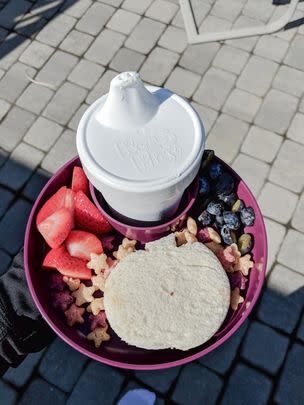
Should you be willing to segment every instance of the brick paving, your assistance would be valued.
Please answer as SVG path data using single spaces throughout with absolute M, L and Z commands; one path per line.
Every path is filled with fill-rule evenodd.
M 145 387 L 157 394 L 157 404 L 266 404 L 302 404 L 304 400 L 303 382 L 304 376 L 304 249 L 304 26 L 268 36 L 230 40 L 223 43 L 188 45 L 177 0 L 0 0 L 0 274 L 4 273 L 22 245 L 27 216 L 35 199 L 49 176 L 76 153 L 75 133 L 79 119 L 87 107 L 106 91 L 113 76 L 124 70 L 138 70 L 146 82 L 167 87 L 189 99 L 204 121 L 207 134 L 207 147 L 214 148 L 219 156 L 234 167 L 246 181 L 258 199 L 264 215 L 269 241 L 269 262 L 263 295 L 249 321 L 227 342 L 211 354 L 191 364 L 169 370 L 153 372 L 131 372 L 114 369 L 88 360 L 57 339 L 45 352 L 30 355 L 18 369 L 8 371 L 0 381 L 0 403 L 33 405 L 43 398 L 43 404 L 114 404 L 128 388 Z M 199 31 L 260 24 L 276 18 L 282 14 L 282 7 L 273 7 L 271 0 L 191 0 Z M 303 18 L 304 8 L 301 2 L 294 18 Z M 29 76 L 50 86 L 46 87 L 29 82 Z

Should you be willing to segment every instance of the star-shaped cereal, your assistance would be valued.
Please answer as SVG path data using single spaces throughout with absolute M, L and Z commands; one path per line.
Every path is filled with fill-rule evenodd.
M 243 302 L 244 302 L 244 298 L 240 295 L 240 289 L 237 287 L 233 289 L 231 293 L 231 297 L 230 304 L 231 307 L 234 311 L 239 307 L 237 306 Z
M 132 247 L 131 246 L 127 248 L 123 247 L 123 245 L 120 245 L 117 251 L 113 252 L 113 256 L 118 260 L 121 260 L 131 253 L 135 251 L 136 250 Z
M 216 231 L 211 227 L 205 227 L 201 229 L 198 232 L 197 236 L 199 241 L 203 243 L 212 242 L 214 242 L 220 244 L 221 242 L 221 238 L 217 231 Z
M 235 265 L 238 261 L 241 255 L 241 254 L 238 249 L 238 247 L 235 243 L 228 246 L 226 246 L 223 250 L 218 252 L 217 256 L 225 270 L 228 272 L 232 272 L 235 271 L 233 265 Z
M 107 341 L 110 339 L 110 335 L 107 332 L 107 327 L 98 327 L 89 334 L 87 335 L 87 339 L 90 340 L 94 341 L 95 347 L 98 349 L 103 341 Z
M 87 267 L 94 270 L 95 274 L 100 274 L 102 270 L 104 270 L 108 268 L 107 257 L 104 253 L 100 254 L 100 255 L 93 253 L 90 254 L 91 260 L 87 263 Z
M 77 323 L 82 324 L 84 323 L 83 312 L 84 314 L 85 309 L 79 307 L 73 303 L 69 309 L 65 311 L 65 315 L 67 319 L 67 322 L 68 326 L 72 326 Z
M 245 256 L 239 258 L 234 267 L 234 271 L 240 271 L 242 272 L 244 276 L 248 276 L 249 272 L 250 269 L 254 266 L 254 262 L 251 259 L 251 258 L 250 254 L 246 254 Z
M 51 294 L 52 299 L 52 303 L 53 307 L 65 311 L 68 307 L 73 301 L 73 297 L 71 296 L 69 291 L 65 290 L 66 291 L 57 291 Z
M 131 251 L 135 251 L 135 246 L 137 242 L 136 240 L 131 240 L 127 238 L 124 238 L 122 241 L 122 247 L 126 249 L 132 248 L 133 250 Z
M 105 277 L 103 273 L 100 274 L 95 276 L 92 276 L 91 278 L 92 284 L 98 289 L 102 291 L 104 291 L 105 283 Z
M 65 283 L 64 282 L 61 274 L 55 273 L 51 273 L 50 278 L 50 289 L 59 291 L 63 291 L 65 287 Z
M 185 232 L 183 231 L 179 231 L 175 232 L 176 243 L 178 247 L 182 245 L 186 244 L 187 240 L 186 242 Z
M 197 235 L 197 226 L 196 222 L 193 218 L 189 216 L 187 220 L 187 228 L 188 232 L 195 236 Z
M 92 331 L 98 327 L 107 327 L 106 316 L 105 311 L 100 311 L 96 316 L 92 314 L 89 315 L 89 317 L 90 327 Z
M 195 235 L 191 233 L 187 230 L 185 230 L 184 235 L 185 233 L 185 238 L 187 243 L 194 243 L 198 241 Z
M 88 305 L 87 310 L 88 312 L 92 312 L 94 316 L 95 315 L 99 315 L 97 314 L 102 310 L 104 310 L 104 298 L 102 297 L 100 298 L 96 298 Z
M 64 276 L 63 279 L 63 280 L 68 286 L 70 291 L 74 291 L 78 289 L 80 285 L 80 279 L 75 279 L 71 277 Z
M 96 289 L 94 286 L 88 287 L 81 283 L 79 289 L 73 292 L 72 295 L 75 299 L 76 297 L 76 305 L 79 306 L 83 305 L 85 303 L 89 303 L 93 301 L 94 299 L 93 295 L 96 290 Z

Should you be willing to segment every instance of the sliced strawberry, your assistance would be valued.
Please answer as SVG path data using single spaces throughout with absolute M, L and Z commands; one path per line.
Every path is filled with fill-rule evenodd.
M 84 260 L 90 260 L 90 253 L 101 254 L 103 251 L 103 247 L 101 241 L 93 234 L 85 231 L 73 230 L 69 235 L 65 242 L 65 245 L 70 255 Z
M 43 263 L 42 265 L 44 268 L 57 269 L 58 266 L 62 260 L 62 256 L 67 253 L 64 245 L 61 245 L 60 247 L 52 249 L 48 252 L 43 261 Z
M 82 191 L 77 191 L 75 198 L 75 221 L 78 226 L 83 229 L 96 233 L 102 234 L 111 231 L 111 226 L 96 207 L 88 198 Z
M 42 235 L 49 246 L 53 248 L 57 248 L 62 244 L 69 234 L 72 228 L 73 224 L 73 215 L 71 210 L 67 208 L 61 208 L 38 224 L 37 227 L 39 231 Z
M 89 193 L 89 183 L 85 173 L 81 167 L 75 166 L 73 170 L 72 182 L 72 186 L 71 187 L 74 192 L 83 191 L 87 196 Z
M 55 212 L 59 209 L 64 207 L 69 209 L 74 210 L 74 192 L 63 185 L 52 197 L 47 200 L 38 213 L 36 220 L 37 225 L 38 225 Z
M 43 262 L 43 267 L 53 269 L 55 268 L 63 275 L 70 277 L 82 279 L 90 279 L 92 274 L 90 269 L 88 269 L 86 265 L 86 261 L 71 256 L 67 251 L 63 245 L 58 248 L 52 249 L 46 256 Z

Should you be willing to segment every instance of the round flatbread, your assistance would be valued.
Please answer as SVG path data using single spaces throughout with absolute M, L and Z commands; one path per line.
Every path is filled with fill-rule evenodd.
M 184 350 L 199 346 L 211 338 L 221 325 L 227 313 L 230 302 L 230 287 L 228 278 L 222 266 L 214 254 L 205 246 L 199 242 L 176 247 L 174 235 L 170 235 L 155 242 L 146 245 L 146 250 L 138 251 L 131 254 L 121 261 L 111 273 L 106 282 L 104 294 L 104 304 L 107 318 L 112 328 L 122 340 L 131 345 L 147 349 L 158 349 L 173 348 Z

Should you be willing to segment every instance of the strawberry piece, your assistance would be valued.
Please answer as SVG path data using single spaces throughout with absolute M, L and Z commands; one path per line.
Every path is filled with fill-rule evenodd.
M 72 182 L 72 186 L 71 187 L 74 192 L 82 191 L 87 195 L 89 195 L 89 183 L 85 173 L 81 167 L 75 166 L 73 170 Z
M 71 256 L 86 260 L 88 261 L 91 260 L 90 254 L 92 253 L 99 254 L 103 253 L 103 247 L 101 241 L 93 234 L 85 231 L 73 230 L 70 234 L 66 240 L 65 245 L 68 251 Z
M 43 262 L 43 267 L 52 269 L 56 268 L 62 275 L 69 277 L 89 280 L 91 278 L 92 274 L 91 270 L 86 267 L 86 261 L 72 256 L 68 253 L 64 245 L 58 248 L 52 249 L 46 256 Z
M 64 245 L 61 245 L 60 247 L 52 249 L 48 252 L 43 261 L 42 267 L 52 269 L 57 269 L 58 266 L 62 260 L 62 256 L 67 253 Z
M 36 221 L 37 226 L 56 211 L 63 207 L 71 209 L 73 212 L 75 203 L 74 202 L 74 192 L 63 185 L 51 198 L 48 199 L 39 211 L 37 216 Z
M 80 228 L 96 233 L 102 234 L 111 231 L 111 226 L 96 207 L 82 191 L 77 191 L 75 198 L 75 219 L 76 223 Z
M 72 228 L 73 224 L 73 215 L 71 210 L 67 208 L 61 208 L 45 219 L 37 225 L 38 230 L 42 235 L 49 246 L 53 248 L 57 248 L 62 244 L 69 234 Z

